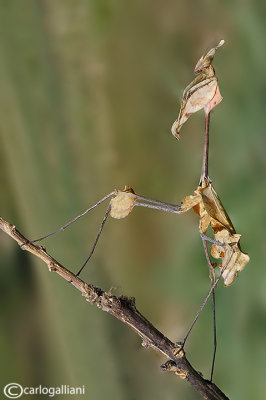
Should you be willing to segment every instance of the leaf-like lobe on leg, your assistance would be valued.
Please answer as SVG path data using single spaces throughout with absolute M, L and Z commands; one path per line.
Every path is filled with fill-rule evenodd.
M 133 189 L 128 186 L 127 185 L 123 191 L 118 190 L 116 195 L 115 197 L 111 199 L 110 204 L 111 208 L 110 213 L 111 217 L 115 218 L 116 219 L 121 219 L 127 217 L 134 207 L 137 197 L 134 192 Z
M 222 262 L 220 266 L 222 269 L 226 264 L 226 267 L 223 273 L 224 285 L 227 286 L 231 285 L 238 274 L 238 271 L 241 271 L 250 260 L 249 256 L 245 253 L 243 253 L 240 247 L 239 242 L 241 235 L 239 234 L 231 234 L 226 228 L 216 232 L 214 236 L 217 241 L 227 244 L 229 246 L 220 246 L 213 244 L 211 248 L 211 253 L 214 258 L 221 258 Z
M 214 189 L 212 183 L 208 180 L 204 180 L 203 184 L 196 189 L 193 195 L 184 197 L 181 207 L 181 212 L 185 212 L 192 208 L 200 216 L 199 227 L 200 233 L 205 234 L 209 226 L 213 229 L 215 240 L 226 245 L 222 246 L 213 243 L 211 249 L 211 253 L 214 258 L 222 258 L 221 268 L 226 267 L 223 273 L 224 285 L 228 286 L 232 284 L 238 272 L 242 270 L 249 261 L 249 256 L 241 250 L 239 243 L 241 235 L 236 233 L 235 229 L 217 194 Z

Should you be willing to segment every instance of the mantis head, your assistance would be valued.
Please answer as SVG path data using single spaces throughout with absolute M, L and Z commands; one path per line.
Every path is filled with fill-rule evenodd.
M 216 47 L 215 47 L 211 49 L 199 59 L 194 70 L 195 74 L 197 74 L 208 68 L 211 64 L 213 60 L 214 56 L 216 52 L 225 42 L 224 40 L 221 40 Z

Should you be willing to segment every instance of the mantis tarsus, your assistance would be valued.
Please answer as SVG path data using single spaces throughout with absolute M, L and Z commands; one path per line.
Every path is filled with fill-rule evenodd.
M 152 199 L 136 194 L 131 187 L 127 186 L 122 190 L 115 190 L 105 196 L 96 203 L 58 229 L 44 236 L 34 240 L 32 242 L 38 242 L 64 230 L 83 216 L 107 200 L 109 200 L 108 206 L 91 249 L 89 255 L 79 270 L 76 275 L 81 273 L 93 254 L 106 222 L 109 215 L 117 219 L 126 218 L 134 207 L 144 207 L 169 213 L 178 214 L 186 212 L 192 208 L 198 213 L 200 218 L 199 229 L 210 274 L 211 287 L 196 315 L 180 347 L 183 349 L 189 335 L 208 299 L 212 295 L 213 311 L 214 343 L 214 350 L 211 371 L 211 381 L 213 377 L 214 364 L 217 344 L 216 335 L 215 310 L 215 288 L 222 276 L 225 286 L 231 285 L 238 271 L 242 270 L 249 260 L 248 256 L 241 251 L 239 244 L 240 235 L 236 234 L 233 225 L 212 185 L 208 172 L 209 130 L 211 110 L 222 101 L 214 69 L 211 64 L 217 49 L 225 43 L 222 39 L 218 45 L 210 50 L 200 58 L 194 70 L 197 76 L 187 87 L 183 94 L 183 98 L 178 118 L 172 126 L 172 134 L 179 140 L 179 131 L 190 115 L 199 110 L 204 108 L 205 118 L 205 127 L 203 161 L 199 185 L 192 196 L 186 196 L 180 205 L 173 204 Z M 211 252 L 213 257 L 222 259 L 220 274 L 216 277 L 214 265 L 211 261 L 207 242 L 212 243 Z M 206 232 L 209 226 L 213 229 L 214 239 L 207 237 Z

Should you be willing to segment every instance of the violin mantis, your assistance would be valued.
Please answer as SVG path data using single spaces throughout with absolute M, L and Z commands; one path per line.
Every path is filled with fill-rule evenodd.
M 216 347 L 215 306 L 214 290 L 220 278 L 223 277 L 225 287 L 231 285 L 237 275 L 249 261 L 249 256 L 242 252 L 239 243 L 241 235 L 236 233 L 235 229 L 218 196 L 209 177 L 208 172 L 209 128 L 211 110 L 219 104 L 222 100 L 218 85 L 218 81 L 212 63 L 216 51 L 225 43 L 223 39 L 217 45 L 205 53 L 198 61 L 194 70 L 196 77 L 185 89 L 178 118 L 173 124 L 171 132 L 177 140 L 181 139 L 179 133 L 183 125 L 192 114 L 204 108 L 205 116 L 205 129 L 203 159 L 202 168 L 199 185 L 193 194 L 185 197 L 179 206 L 177 205 L 156 200 L 136 194 L 130 186 L 125 186 L 124 190 L 115 190 L 105 196 L 82 213 L 53 232 L 32 241 L 38 242 L 66 229 L 80 218 L 104 202 L 108 200 L 108 205 L 94 242 L 88 256 L 76 275 L 80 275 L 93 254 L 106 222 L 109 215 L 116 219 L 122 219 L 128 216 L 135 207 L 143 207 L 175 214 L 185 213 L 192 209 L 199 215 L 199 231 L 202 239 L 211 278 L 211 288 L 182 343 L 181 348 L 183 348 L 188 336 L 208 298 L 212 295 L 213 301 L 214 333 L 214 350 L 211 377 L 212 381 Z M 220 275 L 215 280 L 215 264 L 211 262 L 207 242 L 211 242 L 211 256 L 216 259 L 221 259 L 220 268 Z M 214 238 L 209 238 L 206 234 L 208 226 L 213 230 Z

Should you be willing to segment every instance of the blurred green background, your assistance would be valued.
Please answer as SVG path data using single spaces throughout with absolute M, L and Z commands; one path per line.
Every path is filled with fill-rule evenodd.
M 180 142 L 175 141 L 170 132 L 171 125 L 177 117 L 183 89 L 192 80 L 194 66 L 206 48 L 224 38 L 227 44 L 217 53 L 214 63 L 224 101 L 212 114 L 211 129 L 210 175 L 238 233 L 242 233 L 242 247 L 252 259 L 232 286 L 225 288 L 220 284 L 217 290 L 217 313 L 218 347 L 214 381 L 232 399 L 265 399 L 266 318 L 265 219 L 265 93 L 266 88 L 265 71 L 266 3 L 262 1 L 191 1 L 55 0 L 0 0 L 0 142 L 1 216 L 17 226 L 22 233 L 32 239 L 54 230 L 114 189 L 130 185 L 140 194 L 176 204 L 196 188 L 200 176 L 204 121 L 203 111 L 196 114 L 183 126 Z M 124 325 L 84 301 L 78 292 L 57 276 L 50 273 L 42 262 L 24 252 L 7 236 L 0 234 L 0 294 L 1 298 L 0 367 L 1 385 L 14 382 L 29 386 L 86 385 L 86 399 L 140 400 L 145 399 L 200 399 L 199 395 L 185 382 L 160 370 L 159 365 L 166 360 L 152 351 L 142 349 L 139 338 Z M 135 296 L 139 310 L 174 342 L 182 339 L 209 287 L 208 272 L 197 227 L 198 217 L 192 212 L 180 217 L 137 207 L 126 220 L 109 220 L 90 264 L 82 274 L 82 278 L 105 289 L 115 287 L 115 293 Z M 83 262 L 96 235 L 105 207 L 101 206 L 62 233 L 45 241 L 46 249 L 70 270 L 77 271 Z M 193 366 L 209 377 L 212 352 L 211 304 L 207 304 L 187 344 L 187 355 Z

